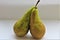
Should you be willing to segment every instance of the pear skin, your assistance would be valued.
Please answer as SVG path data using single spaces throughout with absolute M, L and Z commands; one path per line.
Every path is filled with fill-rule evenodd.
M 18 20 L 17 21 L 14 25 L 14 29 L 13 27 L 15 33 L 17 36 L 22 37 L 24 36 L 28 33 L 30 25 L 30 20 L 31 12 L 34 7 L 32 7 L 32 8 L 28 10 L 22 18 Z
M 36 6 L 32 11 L 31 15 L 30 24 L 30 32 L 33 37 L 37 39 L 41 39 L 44 35 L 46 30 L 45 29 L 45 25 L 44 25 L 39 17 L 38 12 L 38 8 Z

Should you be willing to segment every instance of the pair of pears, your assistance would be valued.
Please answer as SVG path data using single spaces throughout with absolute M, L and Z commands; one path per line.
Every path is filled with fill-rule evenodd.
M 34 38 L 39 39 L 40 39 L 44 36 L 45 32 L 45 27 L 40 18 L 39 17 L 38 12 L 38 8 L 34 6 L 35 7 L 33 7 L 29 10 L 27 11 L 25 15 L 14 24 L 14 31 L 17 36 L 22 37 L 24 36 L 28 33 L 29 29 L 31 34 Z

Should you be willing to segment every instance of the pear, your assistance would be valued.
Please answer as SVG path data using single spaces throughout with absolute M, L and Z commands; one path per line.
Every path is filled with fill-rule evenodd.
M 39 17 L 38 12 L 38 8 L 36 6 L 32 11 L 30 19 L 30 32 L 33 37 L 37 39 L 40 39 L 44 36 L 45 32 L 45 25 L 44 25 Z
M 32 10 L 34 7 L 30 8 L 32 9 L 29 9 L 21 19 L 18 19 L 14 25 L 14 28 L 13 28 L 16 35 L 20 37 L 22 37 L 26 35 L 28 33 L 30 24 L 30 18 Z

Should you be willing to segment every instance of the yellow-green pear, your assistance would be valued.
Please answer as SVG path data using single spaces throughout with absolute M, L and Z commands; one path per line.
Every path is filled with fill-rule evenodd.
M 32 11 L 30 19 L 30 32 L 33 37 L 37 39 L 40 39 L 44 36 L 45 32 L 45 27 L 40 18 L 39 19 L 38 8 L 36 6 Z
M 32 8 L 28 10 L 22 18 L 17 20 L 18 21 L 14 24 L 14 28 L 13 28 L 16 35 L 20 37 L 21 37 L 25 36 L 28 32 L 30 25 L 30 18 L 32 10 L 33 9 L 35 8 L 33 6 Z

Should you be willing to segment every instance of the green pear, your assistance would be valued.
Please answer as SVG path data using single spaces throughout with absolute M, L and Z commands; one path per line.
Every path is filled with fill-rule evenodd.
M 32 10 L 33 9 L 35 8 L 33 6 L 32 8 L 28 10 L 22 18 L 17 20 L 18 21 L 14 24 L 14 28 L 13 28 L 16 35 L 20 37 L 22 37 L 26 35 L 28 33 L 30 25 L 30 18 Z
M 45 32 L 45 25 L 44 25 L 39 17 L 38 12 L 38 8 L 36 6 L 32 11 L 30 19 L 30 32 L 33 37 L 37 39 L 40 39 L 44 36 Z

